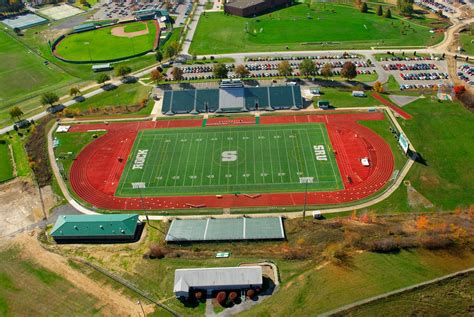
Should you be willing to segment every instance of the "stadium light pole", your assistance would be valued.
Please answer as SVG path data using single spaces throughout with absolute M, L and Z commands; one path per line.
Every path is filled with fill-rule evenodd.
M 314 182 L 314 177 L 301 177 L 300 176 L 299 181 L 301 184 L 305 184 L 304 204 L 303 211 L 303 219 L 304 219 L 306 214 L 307 200 L 307 192 L 308 184 Z
M 146 209 L 141 190 L 143 187 L 143 189 L 147 187 L 146 186 L 144 182 L 133 182 L 132 184 L 132 188 L 134 189 L 138 189 L 139 194 L 142 207 L 145 213 L 145 215 L 148 225 L 150 225 L 148 214 Z

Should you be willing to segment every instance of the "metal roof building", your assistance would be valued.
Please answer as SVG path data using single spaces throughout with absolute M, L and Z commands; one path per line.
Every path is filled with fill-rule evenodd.
M 51 236 L 58 242 L 73 242 L 82 241 L 105 240 L 111 241 L 114 240 L 122 241 L 133 240 L 137 233 L 137 227 L 139 222 L 137 214 L 110 214 L 108 215 L 59 215 L 57 220 L 51 231 Z
M 262 271 L 262 266 L 244 266 L 242 267 L 228 267 L 206 268 L 184 269 L 179 269 L 175 270 L 174 288 L 174 292 L 177 297 L 188 297 L 190 289 L 196 289 L 205 290 L 209 293 L 215 290 L 236 289 L 246 289 L 254 287 L 261 287 L 263 282 Z
M 285 238 L 285 237 L 282 217 L 273 217 L 251 218 L 243 217 L 241 218 L 217 219 L 199 219 L 173 220 L 165 238 L 166 242 L 194 242 L 217 241 L 265 240 L 276 240 Z

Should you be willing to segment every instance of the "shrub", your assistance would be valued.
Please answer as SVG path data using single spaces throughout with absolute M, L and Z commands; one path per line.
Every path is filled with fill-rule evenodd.
M 246 291 L 246 294 L 247 298 L 252 299 L 256 294 L 256 292 L 252 289 L 250 289 Z
M 229 301 L 234 302 L 235 300 L 238 296 L 236 292 L 233 291 L 229 293 L 228 297 Z
M 195 299 L 197 300 L 201 300 L 203 297 L 203 292 L 201 291 L 196 291 L 194 294 Z
M 454 241 L 449 238 L 450 237 L 444 236 L 430 236 L 422 238 L 421 237 L 420 242 L 421 246 L 429 250 L 449 249 L 450 248 L 454 246 Z
M 149 257 L 152 259 L 156 259 L 154 258 L 160 259 L 164 258 L 166 253 L 164 249 L 158 245 L 154 244 L 149 247 Z
M 222 305 L 224 304 L 227 296 L 226 297 L 226 292 L 222 291 L 218 292 L 218 293 L 216 297 L 217 302 Z

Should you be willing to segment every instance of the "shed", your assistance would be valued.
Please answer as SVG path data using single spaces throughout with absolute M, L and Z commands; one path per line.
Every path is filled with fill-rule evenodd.
M 329 109 L 330 107 L 330 103 L 329 101 L 321 100 L 317 102 L 318 109 L 319 108 L 325 110 Z
M 366 97 L 366 93 L 365 95 L 364 91 L 352 91 L 352 96 L 355 97 Z
M 59 215 L 51 231 L 51 235 L 56 242 L 100 241 L 129 241 L 134 240 L 137 234 L 137 228 L 139 221 L 137 214 L 111 214 L 107 215 Z
M 174 287 L 174 292 L 177 297 L 188 297 L 191 289 L 195 289 L 204 290 L 209 293 L 218 290 L 226 290 L 230 289 L 234 290 L 241 289 L 241 290 L 256 287 L 261 287 L 263 283 L 262 270 L 262 266 L 244 266 L 240 267 L 228 267 L 206 268 L 179 269 L 175 270 Z
M 92 70 L 95 72 L 105 71 L 112 70 L 113 68 L 113 67 L 110 63 L 107 63 L 103 64 L 97 64 L 92 66 Z

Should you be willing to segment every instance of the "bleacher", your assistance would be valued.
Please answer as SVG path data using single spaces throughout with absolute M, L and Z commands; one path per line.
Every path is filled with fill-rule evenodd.
M 299 86 L 274 86 L 270 87 L 248 87 L 244 88 L 232 87 L 228 87 L 217 89 L 201 89 L 175 90 L 165 91 L 163 99 L 162 113 L 168 115 L 189 113 L 194 114 L 208 112 L 234 112 L 253 111 L 257 110 L 257 105 L 260 111 L 266 110 L 269 111 L 287 109 L 291 109 L 295 110 L 303 108 L 303 102 Z

